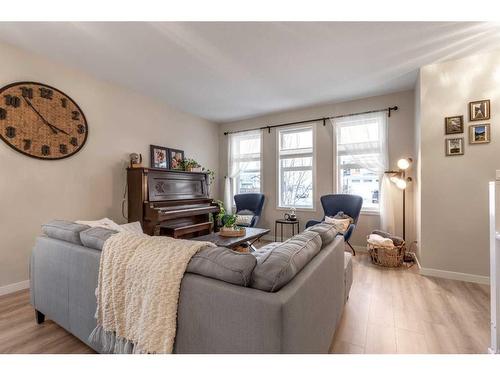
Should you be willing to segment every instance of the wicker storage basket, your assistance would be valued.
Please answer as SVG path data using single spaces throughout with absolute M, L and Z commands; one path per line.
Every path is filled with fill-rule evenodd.
M 400 246 L 386 247 L 372 244 L 368 242 L 367 247 L 369 253 L 371 257 L 372 262 L 380 266 L 387 267 L 399 267 L 403 264 L 404 256 L 406 251 L 406 247 L 404 241 Z

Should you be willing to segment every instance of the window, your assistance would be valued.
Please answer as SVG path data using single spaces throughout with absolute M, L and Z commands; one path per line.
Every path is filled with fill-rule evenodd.
M 229 166 L 232 188 L 232 195 L 243 193 L 257 193 L 261 191 L 261 131 L 251 131 L 247 132 L 231 134 L 229 141 L 230 150 L 229 155 Z
M 291 207 L 300 208 L 313 208 L 313 197 L 314 171 L 313 167 L 314 159 L 314 140 L 313 125 L 294 128 L 288 128 L 278 131 L 278 139 L 279 197 L 279 208 L 287 208 Z
M 387 158 L 386 133 L 387 129 L 386 122 L 386 115 L 382 112 L 372 114 L 351 116 L 335 120 L 334 124 L 336 129 L 336 144 L 338 175 L 338 192 L 343 193 L 360 195 L 363 199 L 363 211 L 379 212 L 380 183 L 385 167 Z

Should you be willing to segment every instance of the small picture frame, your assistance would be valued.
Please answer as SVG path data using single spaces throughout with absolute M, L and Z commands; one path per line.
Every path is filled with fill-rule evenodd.
M 482 144 L 489 143 L 491 139 L 490 132 L 490 124 L 475 124 L 469 126 L 469 143 L 472 144 Z
M 445 120 L 445 133 L 446 135 L 453 134 L 460 134 L 464 132 L 464 124 L 463 117 L 461 114 L 460 116 L 456 116 L 446 117 Z
M 165 169 L 169 169 L 169 163 L 168 159 L 169 153 L 169 149 L 165 147 L 161 146 L 154 145 L 150 145 L 150 164 L 151 168 Z
M 469 104 L 469 121 L 480 121 L 489 120 L 490 118 L 490 100 L 479 100 L 481 101 L 477 101 L 471 102 Z
M 173 149 L 169 149 L 169 165 L 170 169 L 175 170 L 183 170 L 184 151 L 183 150 Z
M 463 137 L 461 138 L 451 138 L 445 139 L 445 152 L 446 156 L 451 156 L 464 155 L 464 139 Z

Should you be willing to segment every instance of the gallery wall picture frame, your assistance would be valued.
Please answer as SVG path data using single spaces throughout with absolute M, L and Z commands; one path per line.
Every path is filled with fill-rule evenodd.
M 491 139 L 490 123 L 484 123 L 482 124 L 474 124 L 469 126 L 469 144 L 483 144 L 490 143 Z
M 169 169 L 169 149 L 166 147 L 155 145 L 150 145 L 150 167 L 152 168 L 165 169 Z
M 459 134 L 464 133 L 464 124 L 463 115 L 459 115 L 457 116 L 445 117 L 445 133 L 446 135 L 455 134 Z
M 469 121 L 480 121 L 489 120 L 491 116 L 490 113 L 490 99 L 484 100 L 474 101 L 469 103 Z
M 169 148 L 168 157 L 169 165 L 169 169 L 176 170 L 183 170 L 184 151 L 182 150 Z
M 464 139 L 465 138 L 462 137 L 458 138 L 451 138 L 445 139 L 445 155 L 448 156 L 453 156 L 464 155 Z

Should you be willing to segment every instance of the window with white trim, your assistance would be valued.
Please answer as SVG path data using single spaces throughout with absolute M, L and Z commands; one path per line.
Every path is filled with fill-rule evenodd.
M 363 199 L 363 212 L 379 212 L 380 208 L 379 202 L 381 177 L 385 169 L 387 157 L 386 141 L 387 123 L 385 113 L 375 113 L 373 114 L 351 116 L 334 120 L 334 124 L 336 131 L 336 152 L 338 177 L 337 182 L 338 186 L 337 191 L 340 193 L 360 195 Z
M 283 128 L 278 131 L 278 167 L 279 171 L 278 186 L 278 206 L 281 208 L 291 208 L 289 207 L 312 209 L 314 200 L 314 129 L 312 124 L 309 125 L 291 128 Z
M 249 131 L 246 132 L 231 134 L 229 142 L 230 149 L 229 158 L 229 167 L 232 186 L 232 195 L 243 193 L 257 193 L 261 192 L 261 153 L 262 131 Z

